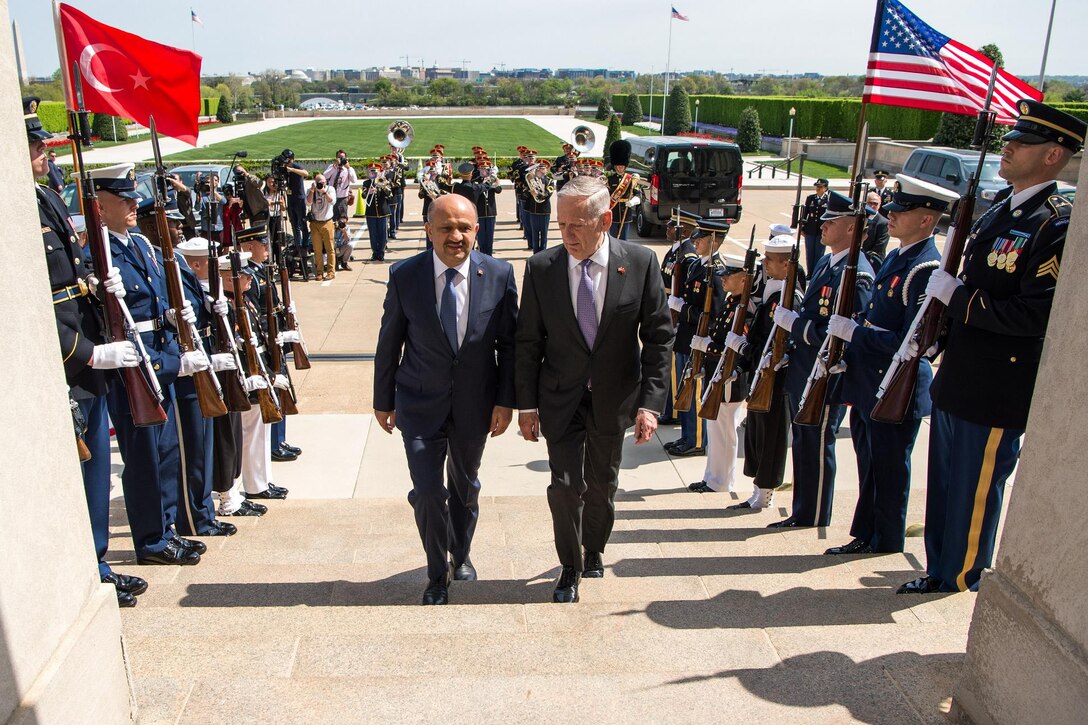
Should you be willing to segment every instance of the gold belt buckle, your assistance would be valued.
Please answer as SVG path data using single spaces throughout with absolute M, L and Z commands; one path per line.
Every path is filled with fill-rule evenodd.
M 88 286 L 85 281 L 81 277 L 77 281 L 77 286 L 80 292 L 80 296 L 87 296 L 90 294 L 90 290 Z

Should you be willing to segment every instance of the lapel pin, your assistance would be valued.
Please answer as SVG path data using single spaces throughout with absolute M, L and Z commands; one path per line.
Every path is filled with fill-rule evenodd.
M 1018 209 L 1013 211 L 1013 218 L 1017 218 L 1021 216 L 1023 212 L 1021 209 Z
M 478 277 L 482 277 L 484 275 L 484 271 L 483 270 L 478 268 L 476 273 Z
M 624 275 L 626 271 L 625 267 L 621 266 L 617 268 L 617 273 L 620 275 Z

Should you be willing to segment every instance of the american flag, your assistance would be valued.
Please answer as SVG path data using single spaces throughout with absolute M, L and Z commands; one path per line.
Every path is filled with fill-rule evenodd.
M 191 7 L 191 16 L 192 22 L 197 24 L 203 27 L 203 23 L 199 16 L 195 12 Z
M 988 82 L 993 64 L 985 55 L 934 30 L 897 0 L 879 0 L 866 76 L 863 98 L 864 102 L 972 115 L 983 109 Z M 1024 98 L 1042 100 L 1042 93 L 1004 70 L 999 70 L 992 100 L 992 110 L 997 111 L 997 123 L 1012 124 L 1018 115 L 1017 102 Z
M 680 13 L 675 7 L 671 7 L 671 19 L 675 19 L 683 21 L 689 21 L 688 17 Z

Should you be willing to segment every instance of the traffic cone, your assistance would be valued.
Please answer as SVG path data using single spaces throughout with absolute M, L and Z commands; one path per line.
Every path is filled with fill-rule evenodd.
M 357 200 L 355 209 L 354 216 L 365 216 L 365 207 L 363 195 L 361 191 L 357 191 Z

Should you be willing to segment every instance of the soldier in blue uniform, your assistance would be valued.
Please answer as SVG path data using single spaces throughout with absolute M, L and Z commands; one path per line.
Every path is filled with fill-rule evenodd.
M 687 266 L 698 261 L 698 255 L 690 238 L 700 217 L 674 206 L 672 217 L 666 226 L 666 238 L 673 244 L 663 256 L 661 264 L 662 280 L 669 298 L 674 327 L 678 321 L 679 310 L 682 305 L 682 299 L 674 293 L 681 291 L 687 271 Z M 683 372 L 683 365 L 677 365 L 677 357 L 674 351 L 669 388 L 664 411 L 659 420 L 659 425 L 672 425 L 678 423 L 679 419 L 673 409 L 673 400 L 677 391 L 679 375 Z M 679 443 L 679 439 L 665 444 L 666 449 Z
M 827 208 L 829 197 L 828 180 L 824 178 L 818 178 L 814 183 L 814 193 L 806 197 L 799 225 L 804 236 L 805 248 L 805 269 L 807 278 L 813 276 L 817 263 L 825 253 L 825 246 L 822 240 L 822 233 L 823 215 Z
M 135 606 L 137 596 L 146 590 L 148 584 L 141 578 L 114 572 L 105 560 L 109 539 L 110 461 L 109 425 L 106 402 L 107 389 L 111 384 L 120 387 L 122 382 L 105 371 L 139 365 L 136 348 L 128 340 L 106 344 L 96 297 L 106 294 L 125 295 L 119 269 L 112 268 L 104 283 L 100 284 L 84 261 L 76 234 L 63 201 L 52 190 L 35 185 L 46 262 L 69 397 L 78 408 L 85 426 L 82 437 L 92 457 L 81 465 L 85 494 L 101 580 L 115 585 L 119 607 Z M 32 171 L 35 178 L 44 176 L 48 160 L 45 141 L 53 136 L 42 127 L 36 112 L 40 98 L 23 98 L 24 116 Z
M 141 564 L 196 564 L 206 548 L 203 543 L 179 537 L 173 529 L 179 500 L 181 463 L 179 451 L 173 383 L 179 375 L 189 375 L 210 365 L 205 355 L 198 351 L 180 354 L 175 334 L 175 325 L 196 319 L 190 306 L 176 312 L 168 307 L 162 257 L 144 236 L 131 231 L 135 224 L 138 195 L 133 164 L 121 164 L 88 172 L 97 193 L 103 222 L 109 231 L 109 245 L 112 259 L 120 270 L 126 294 L 125 298 L 161 387 L 167 420 L 163 425 L 140 427 L 134 425 L 127 397 L 121 386 L 113 386 L 108 395 L 108 405 L 124 466 L 122 481 L 137 561 Z
M 856 218 L 850 198 L 832 191 L 823 216 L 822 238 L 829 251 L 818 263 L 812 273 L 801 307 L 797 310 L 787 310 L 779 305 L 774 314 L 775 324 L 789 331 L 792 348 L 786 374 L 786 387 L 791 421 L 796 417 L 807 381 L 827 332 L 828 322 L 833 311 L 852 238 Z M 794 490 L 792 515 L 770 527 L 826 526 L 830 523 L 836 466 L 835 439 L 845 412 L 841 397 L 841 375 L 837 374 L 830 379 L 820 426 L 792 425 Z M 859 255 L 856 282 L 854 316 L 860 315 L 869 305 L 874 273 L 864 255 Z
M 894 189 L 886 184 L 889 177 L 888 172 L 883 170 L 876 170 L 873 175 L 874 179 L 874 184 L 870 193 L 876 193 L 879 197 L 879 204 L 875 210 L 887 216 L 888 211 L 884 209 L 884 206 L 892 201 Z
M 1061 262 L 1072 205 L 1056 191 L 1055 179 L 1084 142 L 1086 122 L 1037 101 L 1019 101 L 1020 117 L 1006 136 L 998 173 L 1012 185 L 997 195 L 992 208 L 974 224 L 958 277 L 937 269 L 931 276 L 925 293 L 947 304 L 948 333 L 941 343 L 943 356 L 931 389 L 933 403 L 925 529 L 927 574 L 900 587 L 899 593 L 977 590 L 980 574 L 991 565 L 1005 484 L 1016 464 L 1026 424 Z
M 933 235 L 935 226 L 948 207 L 959 196 L 932 184 L 903 175 L 899 177 L 900 189 L 883 208 L 890 214 L 889 231 L 901 243 L 887 255 L 875 278 L 873 298 L 866 308 L 864 325 L 850 318 L 831 315 L 828 331 L 849 343 L 846 354 L 847 367 L 843 382 L 843 400 L 852 405 L 849 424 L 857 459 L 860 492 L 850 532 L 854 540 L 827 550 L 827 554 L 851 554 L 903 552 L 911 471 L 911 456 L 922 419 L 930 414 L 929 388 L 933 375 L 928 361 L 922 360 L 912 402 L 902 424 L 874 421 L 871 417 L 877 390 L 901 342 L 908 333 L 922 303 L 928 279 L 941 262 Z

